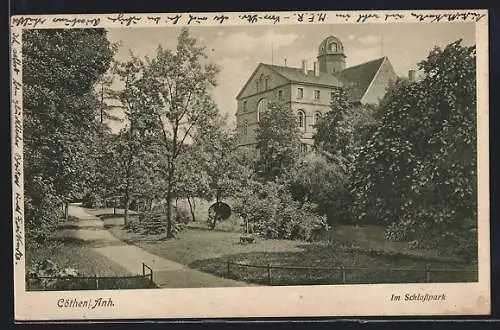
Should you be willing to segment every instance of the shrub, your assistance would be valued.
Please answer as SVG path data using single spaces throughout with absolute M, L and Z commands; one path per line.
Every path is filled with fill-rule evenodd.
M 103 203 L 101 198 L 97 193 L 93 192 L 89 192 L 84 195 L 84 196 L 82 200 L 82 206 L 86 208 L 97 208 L 101 207 Z
M 72 268 L 60 268 L 56 263 L 49 259 L 45 259 L 36 263 L 28 269 L 27 274 L 28 278 L 33 279 L 35 285 L 43 290 L 47 290 L 52 288 L 57 285 L 58 278 L 64 278 L 75 277 L 80 275 L 76 269 Z
M 313 211 L 314 206 L 308 203 L 301 203 L 294 200 L 284 186 L 274 182 L 268 183 L 262 183 L 254 182 L 246 192 L 240 198 L 235 206 L 235 211 L 239 213 L 241 217 L 247 220 L 254 233 L 266 238 L 300 240 L 311 240 L 314 231 L 328 231 L 328 226 L 325 217 L 317 215 Z

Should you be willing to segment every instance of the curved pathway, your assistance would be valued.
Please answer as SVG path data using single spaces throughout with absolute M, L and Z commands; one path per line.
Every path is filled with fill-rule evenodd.
M 70 204 L 68 213 L 74 219 L 68 222 L 62 232 L 64 236 L 81 240 L 87 243 L 93 250 L 125 268 L 132 274 L 142 274 L 142 264 L 144 263 L 148 266 L 153 269 L 153 280 L 159 287 L 167 288 L 223 287 L 246 286 L 251 286 L 247 283 L 222 278 L 190 268 L 184 265 L 161 257 L 150 253 L 139 247 L 125 243 L 114 236 L 104 228 L 103 221 L 96 216 L 91 214 L 84 208 L 77 204 Z

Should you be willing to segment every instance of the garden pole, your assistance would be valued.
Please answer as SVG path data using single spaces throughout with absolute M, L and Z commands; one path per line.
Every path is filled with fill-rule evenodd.
M 268 281 L 269 285 L 272 285 L 271 272 L 271 265 L 269 264 L 267 264 L 267 273 Z
M 231 276 L 230 275 L 230 262 L 231 261 L 227 260 L 227 277 Z
M 95 283 L 96 289 L 99 289 L 99 283 L 98 278 L 96 273 L 95 276 Z
M 342 284 L 345 284 L 346 282 L 346 277 L 344 266 L 340 266 L 341 274 Z

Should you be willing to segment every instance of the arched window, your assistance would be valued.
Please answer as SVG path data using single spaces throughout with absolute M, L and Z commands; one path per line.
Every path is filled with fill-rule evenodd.
M 267 99 L 263 98 L 258 102 L 257 109 L 257 121 L 260 121 L 260 116 L 263 112 L 267 111 L 268 107 L 268 103 Z
M 297 115 L 297 121 L 299 128 L 304 129 L 305 129 L 306 125 L 306 119 L 305 112 L 302 110 L 298 110 Z
M 313 124 L 316 125 L 317 125 L 321 118 L 321 113 L 319 112 L 315 112 L 314 115 L 313 120 Z
M 338 51 L 337 44 L 335 43 L 330 43 L 329 46 L 329 51 L 332 52 L 336 52 Z

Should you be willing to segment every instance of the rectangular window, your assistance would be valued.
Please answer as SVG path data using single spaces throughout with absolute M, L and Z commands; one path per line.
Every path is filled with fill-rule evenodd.
M 321 99 L 320 98 L 320 92 L 319 90 L 315 90 L 314 93 L 314 98 L 317 100 Z
M 330 92 L 330 99 L 333 100 L 334 100 L 335 96 L 335 92 Z
M 246 99 L 243 103 L 243 111 L 246 111 L 247 109 L 247 103 Z
M 278 92 L 278 100 L 281 101 L 283 100 L 283 92 L 284 91 L 280 90 Z
M 303 88 L 298 88 L 297 93 L 297 97 L 298 99 L 302 99 L 303 97 Z

